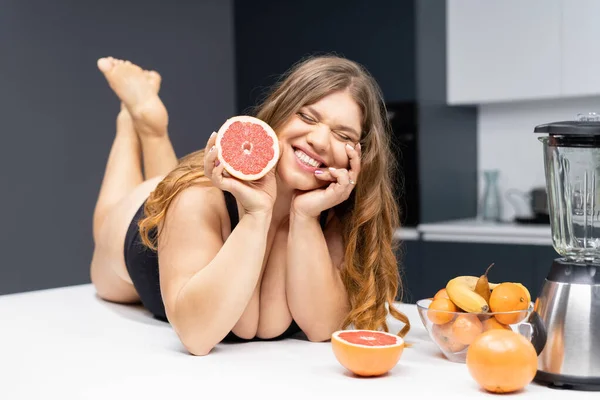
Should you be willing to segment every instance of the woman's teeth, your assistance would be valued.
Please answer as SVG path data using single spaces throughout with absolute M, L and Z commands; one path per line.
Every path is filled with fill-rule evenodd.
M 305 164 L 309 166 L 317 168 L 319 167 L 321 163 L 319 161 L 315 160 L 307 155 L 307 154 L 299 150 L 295 150 L 295 154 L 297 158 Z

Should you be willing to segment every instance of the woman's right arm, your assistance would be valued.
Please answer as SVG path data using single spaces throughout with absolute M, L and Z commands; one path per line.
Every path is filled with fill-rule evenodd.
M 184 345 L 191 354 L 205 355 L 232 330 L 250 303 L 261 274 L 271 216 L 270 211 L 246 213 L 224 243 L 222 239 L 220 217 L 215 210 L 222 209 L 222 198 L 219 189 L 194 187 L 187 189 L 176 198 L 169 209 L 159 240 L 159 260 L 163 298 L 168 318 Z M 251 316 L 255 313 L 258 322 L 258 306 L 255 310 L 247 310 Z M 249 330 L 256 330 L 256 325 Z
M 205 355 L 235 327 L 235 332 L 244 332 L 245 337 L 253 337 L 257 330 L 259 306 L 257 287 L 261 274 L 274 202 L 276 197 L 276 183 L 274 170 L 256 182 L 243 182 L 228 176 L 224 171 L 223 165 L 216 166 L 217 151 L 214 147 L 215 137 L 214 132 L 207 144 L 204 165 L 205 176 L 212 181 L 214 188 L 188 187 L 171 204 L 160 233 L 158 247 L 161 288 L 167 316 L 184 345 L 194 355 Z M 225 218 L 215 210 L 223 210 L 222 190 L 232 193 L 243 209 L 242 217 L 225 242 L 220 221 Z

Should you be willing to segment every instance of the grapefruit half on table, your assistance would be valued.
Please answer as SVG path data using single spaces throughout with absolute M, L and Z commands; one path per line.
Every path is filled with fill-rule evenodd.
M 341 330 L 333 333 L 331 339 L 333 351 L 336 358 L 340 364 L 353 373 L 360 376 L 377 376 L 385 374 L 393 368 L 398 362 L 403 352 L 405 345 L 403 338 L 399 336 L 386 332 L 370 330 Z
M 268 124 L 261 120 L 250 116 L 237 116 L 228 119 L 220 128 L 217 134 L 215 145 L 218 151 L 217 155 L 220 163 L 224 163 L 224 169 L 231 175 L 239 179 L 247 181 L 257 180 L 265 176 L 277 163 L 280 153 L 279 143 L 275 132 Z

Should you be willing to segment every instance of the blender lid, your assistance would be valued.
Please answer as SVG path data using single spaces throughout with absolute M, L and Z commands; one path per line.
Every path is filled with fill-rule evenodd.
M 579 114 L 577 120 L 569 121 L 561 121 L 538 125 L 534 130 L 535 133 L 547 133 L 551 135 L 566 135 L 589 136 L 600 136 L 600 114 L 594 113 L 590 113 L 588 114 Z

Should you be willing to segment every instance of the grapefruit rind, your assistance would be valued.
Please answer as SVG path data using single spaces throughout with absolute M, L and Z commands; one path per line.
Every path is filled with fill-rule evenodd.
M 367 377 L 372 376 L 379 376 L 385 374 L 395 367 L 401 357 L 405 347 L 403 338 L 386 332 L 369 330 L 341 330 L 333 333 L 331 337 L 332 347 L 335 357 L 340 364 L 355 375 Z M 363 333 L 366 335 L 385 335 L 390 338 L 394 338 L 397 343 L 382 345 L 365 345 L 359 344 L 340 338 L 339 335 L 344 332 Z
M 257 180 L 265 176 L 278 162 L 280 154 L 280 149 L 278 139 L 274 131 L 266 122 L 254 117 L 243 115 L 245 116 L 237 116 L 229 118 L 220 128 L 215 141 L 215 145 L 218 150 L 217 155 L 219 162 L 223 164 L 225 169 L 229 174 L 238 179 L 248 181 Z M 225 133 L 231 125 L 236 122 L 248 123 L 247 122 L 259 125 L 273 140 L 273 150 L 274 154 L 272 158 L 260 172 L 255 174 L 246 174 L 233 168 L 223 157 L 221 149 L 221 141 Z
M 332 335 L 332 339 L 334 338 L 339 341 L 349 345 L 359 347 L 371 349 L 381 348 L 398 347 L 404 347 L 404 340 L 399 336 L 385 332 L 380 331 L 368 330 L 341 330 L 333 333 Z M 344 333 L 345 332 L 350 332 L 361 333 L 365 332 L 365 336 L 376 334 L 374 335 L 384 335 L 396 339 L 396 344 L 376 345 L 364 345 L 346 340 L 340 337 L 340 333 Z

